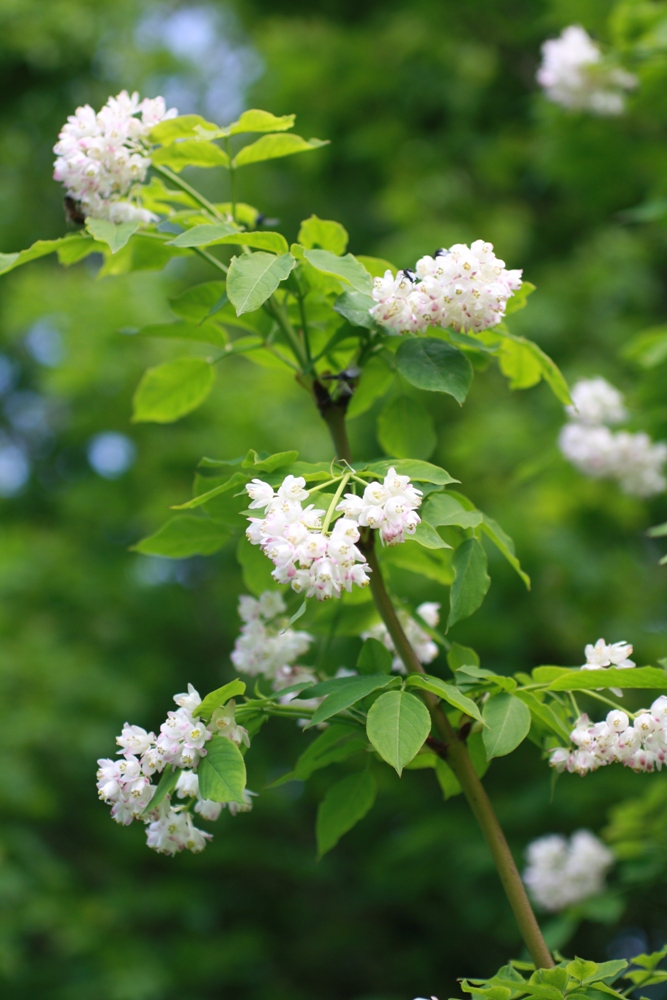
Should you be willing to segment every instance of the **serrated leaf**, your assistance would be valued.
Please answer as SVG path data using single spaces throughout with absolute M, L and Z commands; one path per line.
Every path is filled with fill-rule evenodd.
M 215 379 L 215 372 L 212 365 L 206 360 L 193 357 L 185 357 L 147 370 L 138 386 L 133 399 L 133 422 L 147 422 L 170 423 L 193 411 L 208 397 Z
M 420 389 L 451 394 L 461 406 L 467 395 L 472 381 L 473 370 L 471 363 L 462 352 L 439 339 L 420 337 L 403 340 L 396 353 L 396 362 L 399 373 L 410 383 Z
M 230 536 L 226 527 L 208 518 L 185 515 L 181 515 L 171 519 L 156 532 L 131 547 L 131 551 L 170 558 L 185 558 L 195 555 L 210 555 L 219 550 L 228 540 Z
M 453 557 L 453 564 L 455 579 L 450 592 L 450 610 L 447 623 L 447 630 L 457 622 L 473 614 L 480 606 L 489 588 L 491 582 L 487 572 L 487 557 L 482 545 L 475 537 L 465 540 L 456 550 Z
M 246 770 L 243 756 L 232 741 L 216 732 L 206 745 L 207 754 L 200 759 L 198 767 L 199 789 L 202 798 L 224 803 L 231 802 L 243 803 L 243 793 L 246 783 Z
M 370 708 L 367 719 L 367 734 L 370 741 L 381 757 L 394 768 L 400 776 L 405 765 L 411 761 L 423 745 L 430 732 L 431 720 L 428 710 L 422 701 L 407 691 L 388 691 L 379 697 Z
M 487 726 L 484 730 L 483 737 L 488 759 L 509 754 L 524 740 L 530 730 L 531 718 L 530 710 L 524 702 L 510 693 L 500 693 L 489 698 L 484 707 L 483 718 Z
M 86 222 L 86 227 L 95 240 L 108 245 L 113 255 L 126 245 L 131 237 L 139 228 L 139 222 L 114 223 L 109 220 L 88 218 Z
M 406 686 L 428 691 L 481 723 L 483 720 L 478 708 L 474 701 L 460 692 L 457 687 L 446 682 L 435 676 L 415 673 L 410 675 L 406 680 Z
M 356 825 L 368 812 L 374 804 L 377 788 L 375 779 L 370 771 L 367 769 L 357 774 L 351 775 L 330 787 L 318 810 L 316 826 L 316 835 L 319 858 L 333 848 L 342 836 Z
M 328 142 L 313 138 L 308 140 L 292 133 L 281 133 L 270 135 L 265 135 L 258 140 L 242 148 L 233 160 L 233 166 L 237 168 L 246 165 L 314 150 L 329 144 Z
M 350 253 L 340 256 L 323 249 L 303 249 L 303 256 L 312 266 L 323 273 L 334 276 L 358 291 L 369 295 L 372 288 L 372 278 L 360 262 Z
M 345 710 L 375 691 L 384 688 L 391 682 L 392 678 L 385 674 L 379 675 L 370 675 L 355 677 L 341 678 L 342 683 L 328 693 L 322 703 L 316 710 L 309 722 L 307 728 L 320 723 Z M 325 685 L 330 681 L 307 690 L 307 698 L 317 697 L 326 692 Z
M 348 242 L 348 233 L 342 225 L 335 221 L 322 220 L 313 214 L 309 219 L 304 220 L 301 224 L 297 239 L 298 243 L 307 249 L 320 248 L 341 256 L 345 253 Z
M 230 700 L 238 695 L 244 695 L 246 688 L 246 684 L 238 678 L 211 692 L 206 695 L 192 713 L 193 717 L 201 717 L 204 721 L 208 723 L 214 711 L 218 708 L 223 706 Z
M 227 279 L 227 292 L 230 300 L 239 315 L 256 310 L 275 292 L 280 282 L 286 279 L 296 264 L 295 258 L 289 253 L 276 257 L 272 254 L 260 251 L 255 253 L 246 253 L 232 259 Z

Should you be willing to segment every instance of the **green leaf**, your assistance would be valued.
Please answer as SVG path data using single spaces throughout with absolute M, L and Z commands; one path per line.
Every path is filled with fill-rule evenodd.
M 140 382 L 133 399 L 133 422 L 147 422 L 170 423 L 193 411 L 208 397 L 215 379 L 214 367 L 206 360 L 194 357 L 184 357 L 147 370 Z
M 478 511 L 467 511 L 460 502 L 453 496 L 444 492 L 430 494 L 420 512 L 422 519 L 435 528 L 436 527 L 453 525 L 467 529 L 476 527 L 483 522 L 483 515 Z
M 667 521 L 659 525 L 653 526 L 647 530 L 646 534 L 650 537 L 662 537 L 667 536 Z
M 282 134 L 266 135 L 254 142 L 246 146 L 234 157 L 233 166 L 239 167 L 255 163 L 317 149 L 328 144 L 328 142 L 317 139 L 306 140 L 300 136 L 292 134 Z
M 227 302 L 226 293 L 226 283 L 222 281 L 210 281 L 192 286 L 179 295 L 169 299 L 170 308 L 175 315 L 182 319 L 196 323 L 200 323 L 215 313 L 217 305 L 221 306 Z
M 470 735 L 466 742 L 470 758 L 477 777 L 483 777 L 489 766 L 482 738 L 482 734 L 478 732 Z M 438 758 L 436 764 L 436 776 L 446 800 L 462 792 L 462 788 L 453 772 L 443 759 Z
M 434 528 L 423 520 L 417 527 L 412 537 L 418 544 L 428 549 L 451 549 L 452 547 L 445 542 Z
M 228 155 L 214 142 L 194 139 L 186 139 L 161 147 L 152 154 L 152 160 L 154 164 L 167 167 L 177 173 L 189 166 L 194 166 L 206 168 L 219 166 L 229 168 L 230 162 Z
M 432 418 L 419 401 L 406 396 L 400 396 L 386 402 L 379 415 L 377 427 L 379 443 L 386 453 L 401 458 L 409 458 L 428 459 L 437 444 L 437 439 Z
M 419 337 L 406 339 L 401 343 L 396 354 L 396 362 L 399 373 L 410 383 L 420 389 L 441 392 L 451 395 L 462 405 L 470 388 L 474 371 L 469 360 L 462 352 L 439 339 Z
M 200 704 L 196 707 L 192 713 L 193 717 L 201 717 L 204 721 L 208 723 L 214 711 L 218 708 L 223 706 L 230 700 L 238 695 L 244 695 L 246 688 L 246 684 L 238 678 L 207 694 Z
M 298 243 L 308 249 L 320 248 L 331 252 L 339 256 L 345 253 L 348 242 L 348 233 L 339 222 L 323 220 L 314 215 L 308 219 L 302 222 L 297 239 Z
M 122 249 L 113 254 L 109 253 L 106 257 L 104 264 L 98 273 L 99 278 L 120 275 L 143 270 L 160 270 L 175 257 L 187 255 L 188 251 L 183 249 L 168 246 L 160 239 L 156 239 L 152 236 L 139 231 Z
M 255 472 L 271 473 L 278 469 L 282 469 L 286 466 L 292 465 L 298 458 L 298 451 L 294 450 L 290 450 L 277 453 L 264 457 L 260 457 L 257 452 L 251 449 L 241 463 L 242 468 L 247 468 Z
M 369 294 L 372 288 L 372 278 L 363 266 L 350 252 L 344 256 L 340 256 L 323 249 L 304 249 L 303 254 L 304 258 L 314 267 L 321 272 L 335 277 L 350 285 L 359 292 Z
M 527 298 L 535 291 L 536 286 L 529 281 L 523 281 L 520 288 L 508 299 L 506 306 L 505 314 L 509 315 L 524 308 L 527 302 Z
M 363 644 L 357 661 L 356 668 L 360 674 L 364 675 L 371 674 L 389 674 L 392 668 L 393 656 L 383 643 L 376 639 L 372 638 L 368 638 Z
M 474 701 L 461 693 L 456 686 L 449 684 L 434 676 L 425 674 L 410 674 L 406 680 L 406 686 L 419 688 L 430 692 L 479 722 L 483 721 L 478 708 Z
M 293 127 L 296 115 L 292 114 L 278 117 L 266 111 L 255 109 L 249 109 L 243 113 L 237 121 L 223 130 L 223 133 L 230 136 L 243 133 L 257 133 L 285 131 Z
M 478 655 L 473 648 L 466 647 L 453 641 L 447 654 L 447 661 L 450 668 L 453 672 L 464 666 L 480 666 L 480 660 Z
M 167 765 L 163 771 L 152 799 L 147 805 L 143 811 L 142 815 L 146 815 L 162 803 L 167 796 L 174 790 L 182 769 Z
M 634 361 L 647 370 L 657 367 L 667 360 L 667 326 L 657 326 L 644 331 L 632 339 L 622 352 L 624 356 Z
M 259 547 L 251 544 L 244 535 L 241 535 L 237 548 L 236 556 L 242 570 L 243 583 L 252 594 L 259 597 L 266 589 L 276 589 L 276 583 L 271 574 L 273 565 Z
M 0 274 L 8 271 L 23 264 L 47 255 L 57 250 L 67 241 L 76 241 L 78 244 L 82 238 L 77 234 L 70 237 L 66 237 L 61 239 L 47 240 L 40 240 L 36 242 L 30 247 L 20 252 L 6 253 L 0 254 Z
M 167 244 L 181 247 L 221 245 L 237 245 L 265 250 L 279 255 L 288 253 L 288 245 L 286 239 L 278 232 L 239 232 L 237 228 L 222 223 L 213 225 L 201 224 L 181 234 Z M 223 227 L 227 229 L 226 233 L 222 232 Z
M 500 356 L 499 360 L 501 371 L 511 379 L 510 388 L 527 388 L 543 378 L 559 401 L 566 406 L 572 402 L 567 384 L 562 374 L 552 359 L 541 350 L 538 345 L 529 340 L 511 335 L 504 335 L 500 348 Z M 539 365 L 539 378 L 534 377 Z
M 482 733 L 488 759 L 509 754 L 523 741 L 528 734 L 531 722 L 531 713 L 526 704 L 518 698 L 508 693 L 500 693 L 489 698 L 483 709 L 483 719 L 487 726 Z
M 555 679 L 549 684 L 549 690 L 560 691 L 592 690 L 616 687 L 623 689 L 638 689 L 667 690 L 667 672 L 655 667 L 646 666 L 635 668 L 621 669 L 607 668 L 593 671 L 585 670 L 571 670 Z
M 515 554 L 514 544 L 511 538 L 498 524 L 498 523 L 487 515 L 483 514 L 483 518 L 481 526 L 481 530 L 492 542 L 522 579 L 527 589 L 530 589 L 531 583 L 530 578 L 522 569 L 520 563 Z
M 447 586 L 451 585 L 454 579 L 454 575 L 451 566 L 452 549 L 426 549 L 409 537 L 403 544 L 383 549 L 381 553 L 382 564 L 391 567 L 395 566 Z
M 277 257 L 272 254 L 260 251 L 255 253 L 246 253 L 232 259 L 227 280 L 227 290 L 230 301 L 235 308 L 238 315 L 258 309 L 273 293 L 281 282 L 287 278 L 296 264 L 295 259 L 289 252 Z
M 487 557 L 482 545 L 475 537 L 465 540 L 456 550 L 453 557 L 453 566 L 455 573 L 455 579 L 450 592 L 450 611 L 447 624 L 447 630 L 457 622 L 472 615 L 480 606 L 491 582 L 487 572 Z
M 347 319 L 352 326 L 369 329 L 373 329 L 376 324 L 370 313 L 370 309 L 375 303 L 371 296 L 363 292 L 353 290 L 342 293 L 336 300 L 333 307 L 335 311 Z
M 331 691 L 314 713 L 306 728 L 316 725 L 345 710 L 376 690 L 386 687 L 394 679 L 384 674 L 379 674 L 335 679 L 340 682 L 334 687 L 332 682 L 325 682 L 307 690 L 305 695 L 308 699 L 319 696 L 327 691 L 327 684 Z
M 357 255 L 357 259 L 368 271 L 372 278 L 379 277 L 383 277 L 388 269 L 395 277 L 398 270 L 396 266 L 385 259 L 366 255 Z
M 152 128 L 149 134 L 150 141 L 156 144 L 167 145 L 181 139 L 196 137 L 207 132 L 214 133 L 218 131 L 218 126 L 195 114 L 178 116 L 161 122 Z
M 360 415 L 365 412 L 385 393 L 395 377 L 395 373 L 379 358 L 372 358 L 363 368 L 359 382 L 354 391 L 346 413 L 347 419 L 351 419 Z M 337 299 L 334 307 L 338 312 L 338 306 L 341 299 L 347 296 L 361 296 L 358 292 L 345 293 Z M 342 312 L 351 323 L 350 317 Z
M 172 509 L 179 510 L 186 510 L 193 509 L 206 504 L 215 498 L 233 489 L 243 487 L 249 478 L 246 474 L 239 472 L 226 479 L 222 482 L 208 490 L 199 493 L 191 500 L 179 505 L 174 505 Z
M 364 733 L 356 726 L 347 725 L 341 720 L 330 725 L 313 741 L 299 758 L 293 771 L 281 776 L 278 780 L 272 783 L 272 788 L 292 780 L 306 781 L 315 771 L 346 759 L 353 754 L 368 749 L 368 743 Z
M 144 538 L 130 549 L 143 554 L 157 555 L 172 558 L 186 558 L 196 554 L 209 555 L 219 550 L 229 540 L 229 532 L 226 527 L 208 518 L 191 515 L 181 515 L 171 519 L 152 535 Z
M 227 347 L 228 339 L 224 330 L 212 323 L 202 323 L 179 321 L 174 323 L 152 324 L 144 327 L 137 331 L 137 336 L 155 338 L 176 339 L 210 344 L 219 347 Z
M 200 759 L 198 767 L 199 785 L 200 794 L 202 798 L 224 803 L 231 802 L 243 803 L 243 793 L 246 783 L 246 770 L 243 756 L 232 741 L 216 732 L 206 745 L 207 754 Z
M 374 804 L 377 788 L 375 779 L 367 768 L 366 770 L 349 776 L 330 787 L 318 810 L 316 825 L 316 835 L 319 858 L 334 847 L 342 836 L 351 829 L 367 814 Z
M 642 953 L 630 959 L 630 965 L 638 965 L 647 970 L 651 970 L 655 969 L 662 959 L 667 956 L 667 944 L 662 949 L 650 954 Z M 630 978 L 629 974 L 623 978 Z
M 584 981 L 589 982 L 594 980 L 598 971 L 598 964 L 577 958 L 566 966 L 566 970 L 569 975 L 583 983 Z
M 550 706 L 540 701 L 531 691 L 517 690 L 516 697 L 520 698 L 529 708 L 533 720 L 556 735 L 566 743 L 570 742 L 571 727 L 567 726 Z
M 139 222 L 114 223 L 108 220 L 88 218 L 86 222 L 86 228 L 97 241 L 107 244 L 113 254 L 124 247 L 128 242 L 130 238 L 139 228 Z
M 385 476 L 390 468 L 394 468 L 399 475 L 406 475 L 416 482 L 426 482 L 441 485 L 458 482 L 454 479 L 443 469 L 425 461 L 408 459 L 390 460 L 385 459 L 368 464 L 365 471 L 378 476 Z
M 405 691 L 394 690 L 381 695 L 370 708 L 367 719 L 367 734 L 371 743 L 381 757 L 395 769 L 400 776 L 405 765 L 411 761 L 423 745 L 430 732 L 431 722 L 428 710 L 420 699 Z
M 225 222 L 199 224 L 181 233 L 166 244 L 181 247 L 195 247 L 209 245 L 232 234 L 238 234 L 238 226 Z

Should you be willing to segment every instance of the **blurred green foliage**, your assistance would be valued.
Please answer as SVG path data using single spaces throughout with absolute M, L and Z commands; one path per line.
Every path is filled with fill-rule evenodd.
M 241 1000 L 395 1000 L 456 990 L 455 977 L 491 974 L 520 944 L 484 844 L 460 797 L 445 803 L 430 773 L 385 774 L 374 809 L 334 852 L 316 863 L 314 811 L 332 778 L 323 770 L 306 793 L 295 783 L 262 794 L 251 815 L 221 818 L 206 854 L 168 859 L 146 851 L 142 829 L 116 827 L 94 796 L 95 758 L 109 755 L 123 720 L 158 726 L 172 694 L 191 680 L 202 692 L 230 678 L 240 576 L 230 547 L 213 558 L 166 562 L 128 552 L 129 546 L 164 522 L 167 508 L 189 497 L 193 467 L 202 454 L 233 458 L 251 447 L 272 452 L 295 446 L 310 461 L 330 455 L 328 438 L 305 396 L 285 373 L 232 358 L 203 410 L 170 427 L 129 424 L 132 393 L 144 368 L 184 352 L 163 341 L 134 341 L 126 329 L 169 319 L 166 297 L 211 274 L 175 260 L 165 272 L 98 281 L 87 261 L 65 272 L 44 261 L 2 279 L 0 334 L 11 383 L 3 399 L 6 433 L 26 443 L 33 473 L 24 491 L 2 502 L 0 561 L 1 700 L 0 979 L 12 1000 L 169 1000 L 233 995 Z M 638 428 L 667 438 L 663 368 L 644 369 L 627 347 L 643 329 L 664 324 L 667 238 L 659 201 L 667 197 L 664 92 L 667 70 L 659 45 L 664 4 L 597 0 L 475 0 L 299 3 L 255 0 L 228 6 L 93 0 L 0 0 L 2 252 L 64 232 L 60 190 L 50 179 L 53 142 L 66 115 L 84 101 L 97 105 L 122 88 L 171 93 L 181 109 L 232 119 L 240 103 L 296 114 L 299 133 L 332 139 L 332 145 L 307 157 L 248 168 L 240 196 L 292 230 L 311 213 L 340 220 L 351 233 L 351 249 L 407 265 L 439 246 L 482 237 L 539 288 L 512 328 L 537 340 L 571 378 L 601 373 L 625 391 Z M 664 496 L 646 504 L 574 473 L 558 455 L 555 442 L 563 411 L 544 386 L 512 395 L 499 374 L 479 373 L 463 412 L 451 398 L 424 398 L 438 433 L 434 458 L 461 480 L 467 494 L 511 533 L 534 586 L 528 595 L 512 570 L 490 550 L 492 586 L 481 612 L 453 628 L 453 638 L 480 651 L 483 665 L 503 673 L 545 663 L 575 664 L 596 637 L 634 642 L 640 664 L 665 655 L 665 572 L 657 566 L 662 546 L 644 531 L 665 517 Z M 581 781 L 566 775 L 555 785 L 533 746 L 524 746 L 511 758 L 495 761 L 485 779 L 516 854 L 539 833 L 601 827 L 611 804 L 646 793 L 656 835 L 640 877 L 620 871 L 631 905 L 616 928 L 585 921 L 570 949 L 602 960 L 631 933 L 657 945 L 667 936 L 664 860 L 662 778 L 608 768 Z M 642 80 L 626 117 L 615 121 L 572 115 L 544 103 L 533 82 L 541 41 L 574 20 L 622 50 Z M 305 738 L 287 722 L 264 729 L 251 758 L 250 787 L 258 791 L 291 765 Z M 97 476 L 86 456 L 93 436 L 111 430 L 132 437 L 138 460 L 116 480 Z M 355 453 L 379 453 L 376 407 L 350 423 Z M 414 600 L 446 600 L 445 589 L 397 569 L 394 583 Z M 342 666 L 356 662 L 359 640 L 338 637 L 331 650 Z M 220 179 L 197 179 L 211 196 Z M 635 824 L 624 839 L 643 839 Z

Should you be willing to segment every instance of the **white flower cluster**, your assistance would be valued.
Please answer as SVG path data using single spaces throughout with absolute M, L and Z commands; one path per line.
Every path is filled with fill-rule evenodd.
M 622 641 L 608 645 L 601 637 L 595 644 L 587 644 L 585 648 L 586 662 L 580 669 L 585 670 L 598 670 L 610 668 L 619 669 L 626 669 L 633 668 L 636 664 L 629 658 L 633 651 L 633 646 Z M 615 688 L 611 690 L 619 697 L 622 697 L 622 690 Z
M 663 695 L 654 701 L 649 709 L 635 714 L 633 724 L 624 711 L 617 709 L 609 711 L 604 722 L 592 724 L 585 713 L 579 718 L 571 734 L 571 738 L 574 748 L 557 748 L 551 752 L 550 764 L 560 772 L 566 771 L 583 775 L 616 761 L 638 772 L 652 772 L 660 769 L 667 758 L 667 696 Z
M 249 517 L 250 525 L 245 534 L 251 543 L 259 546 L 275 566 L 271 576 L 280 584 L 289 584 L 296 592 L 322 600 L 340 596 L 343 589 L 351 591 L 353 584 L 364 588 L 369 582 L 369 568 L 364 557 L 355 544 L 361 536 L 355 520 L 343 517 L 336 521 L 330 534 L 323 530 L 322 516 L 326 512 L 310 504 L 304 508 L 303 503 L 309 497 L 304 478 L 288 475 L 277 491 L 261 480 L 255 479 L 245 487 L 251 500 L 250 509 L 264 509 L 264 518 Z
M 564 29 L 559 38 L 546 41 L 542 46 L 542 62 L 537 73 L 537 80 L 549 100 L 566 108 L 589 111 L 601 116 L 617 115 L 623 112 L 625 104 L 625 96 L 623 92 L 637 86 L 638 80 L 634 75 L 622 69 L 605 63 L 601 51 L 581 26 L 573 25 Z
M 132 194 L 134 185 L 144 181 L 151 162 L 147 140 L 149 130 L 162 121 L 177 116 L 177 109 L 166 110 L 164 98 L 160 97 L 140 101 L 138 93 L 129 94 L 123 90 L 118 96 L 109 98 L 105 106 L 97 113 L 89 105 L 79 106 L 63 127 L 53 151 L 58 155 L 54 165 L 54 179 L 64 184 L 68 196 L 75 200 L 86 217 L 105 219 L 117 223 L 132 221 L 147 223 L 154 219 L 153 214 L 127 200 Z
M 348 492 L 336 509 L 342 512 L 344 519 L 354 520 L 360 525 L 379 530 L 381 543 L 391 546 L 405 541 L 405 536 L 414 534 L 421 519 L 415 510 L 421 505 L 422 492 L 412 485 L 408 476 L 398 475 L 392 466 L 388 471 L 382 484 L 375 481 L 367 485 L 362 497 Z
M 369 310 L 374 319 L 392 335 L 424 332 L 429 326 L 450 327 L 458 331 L 481 331 L 498 324 L 504 316 L 507 301 L 521 286 L 522 270 L 506 270 L 504 262 L 495 256 L 492 244 L 477 239 L 469 246 L 455 243 L 451 248 L 438 250 L 434 257 L 425 256 L 417 262 L 415 271 L 407 270 L 399 271 L 395 279 L 388 269 L 383 278 L 375 278 L 372 296 L 377 304 Z
M 599 894 L 605 889 L 605 877 L 614 860 L 614 856 L 598 837 L 585 829 L 574 833 L 569 840 L 564 836 L 556 834 L 544 836 L 532 842 L 526 850 L 528 865 L 523 875 L 523 879 L 534 902 L 545 911 L 556 912 Z
M 286 608 L 282 595 L 277 591 L 266 591 L 257 599 L 244 595 L 240 596 L 238 611 L 243 623 L 230 658 L 238 672 L 255 676 L 261 675 L 272 681 L 275 691 L 306 680 L 316 681 L 315 673 L 309 669 L 293 662 L 307 652 L 313 640 L 312 636 L 308 633 L 287 628 L 285 616 Z
M 137 818 L 147 824 L 147 845 L 160 853 L 174 854 L 185 848 L 195 853 L 202 850 L 212 835 L 194 826 L 190 807 L 205 820 L 216 820 L 224 804 L 200 798 L 196 768 L 200 758 L 206 755 L 206 744 L 215 730 L 236 744 L 249 743 L 247 731 L 235 722 L 235 706 L 233 701 L 214 712 L 209 727 L 192 714 L 201 701 L 198 693 L 190 683 L 188 691 L 174 696 L 178 709 L 169 712 L 158 737 L 138 726 L 125 723 L 121 735 L 116 738 L 121 759 L 98 759 L 97 786 L 100 799 L 111 806 L 111 816 L 119 824 L 128 825 Z M 146 811 L 157 789 L 150 779 L 169 766 L 181 769 L 175 789 L 178 799 L 189 799 L 188 803 L 174 805 L 170 794 L 154 809 Z M 248 811 L 251 807 L 250 793 L 244 793 L 245 804 L 227 803 L 230 812 Z
M 419 661 L 423 664 L 427 664 L 431 662 L 437 657 L 439 650 L 437 645 L 418 623 L 403 609 L 399 609 L 397 613 L 406 635 Z M 406 673 L 405 667 L 400 657 L 396 653 L 393 642 L 386 627 L 383 623 L 378 623 L 360 635 L 362 639 L 374 638 L 380 641 L 394 656 L 392 668 L 395 672 Z M 436 602 L 423 602 L 416 610 L 418 615 L 432 628 L 438 627 L 440 618 L 440 604 Z
M 620 422 L 627 417 L 621 393 L 600 377 L 577 382 L 571 391 L 575 406 L 565 408 L 570 420 L 561 430 L 558 443 L 562 454 L 584 475 L 594 478 L 616 480 L 626 494 L 642 497 L 649 497 L 665 490 L 667 483 L 663 470 L 667 455 L 667 443 L 655 442 L 644 432 L 611 431 L 607 424 Z

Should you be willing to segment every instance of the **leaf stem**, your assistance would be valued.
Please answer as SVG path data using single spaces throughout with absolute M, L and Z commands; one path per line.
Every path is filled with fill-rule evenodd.
M 167 179 L 193 198 L 200 206 L 204 208 L 218 221 L 225 221 L 223 216 L 214 205 L 210 202 L 194 188 L 184 181 L 174 172 L 163 166 L 152 163 L 151 166 L 154 171 Z
M 538 924 L 513 857 L 492 805 L 480 780 L 474 769 L 466 744 L 453 729 L 445 712 L 434 695 L 424 691 L 422 695 L 444 745 L 442 752 L 459 782 L 487 843 L 525 945 L 537 968 L 552 968 L 554 963 Z M 371 570 L 370 585 L 374 601 L 396 649 L 408 672 L 421 673 L 425 671 L 407 637 L 387 591 L 374 547 L 374 532 L 367 531 L 358 546 L 366 557 Z M 335 449 L 350 453 L 343 410 L 340 423 L 329 424 Z
M 337 505 L 344 490 L 350 478 L 350 473 L 346 473 L 342 478 L 338 487 L 329 505 L 321 530 L 323 535 L 327 532 Z
M 227 275 L 229 268 L 210 253 L 200 247 L 192 247 L 191 249 L 202 258 Z
M 233 163 L 230 147 L 229 138 L 225 136 L 225 150 L 229 159 L 230 187 L 232 214 L 233 221 L 236 222 L 236 211 L 237 207 L 236 190 L 236 169 Z

